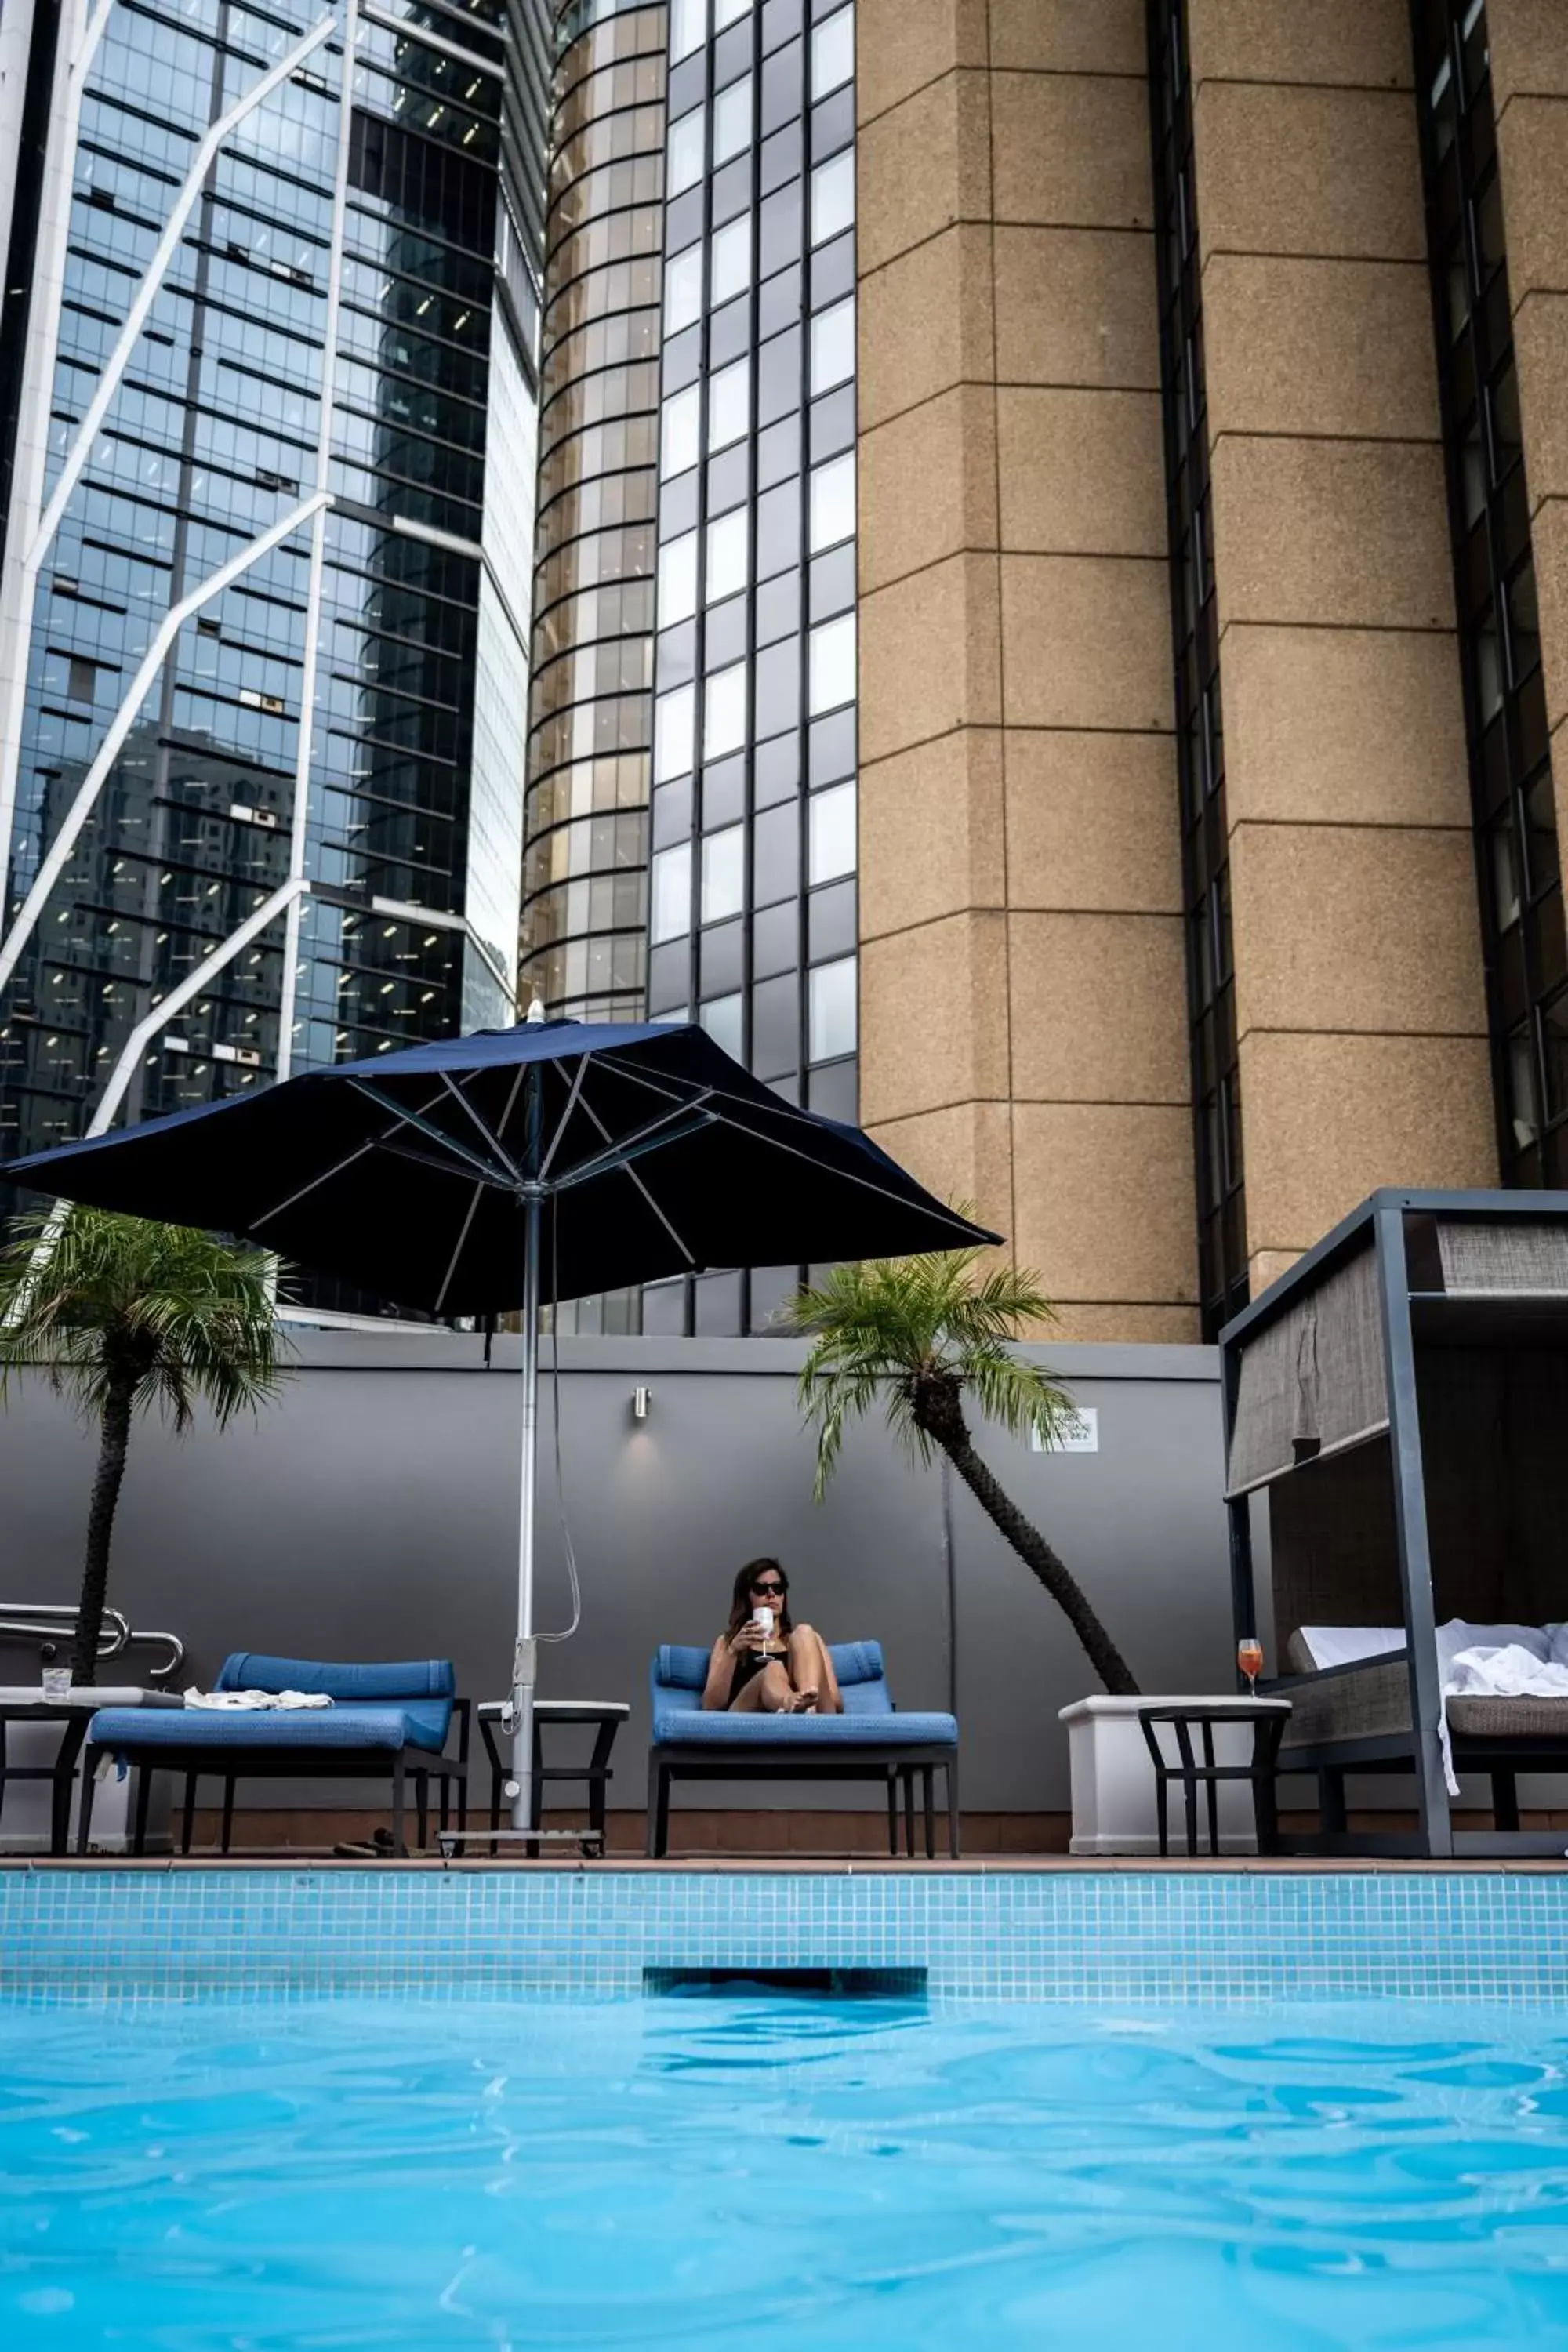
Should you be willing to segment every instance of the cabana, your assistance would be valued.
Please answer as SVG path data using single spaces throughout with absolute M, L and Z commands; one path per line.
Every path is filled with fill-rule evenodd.
M 1253 1551 L 1254 1527 L 1266 1514 L 1271 1652 L 1290 1668 L 1267 1687 L 1293 1702 L 1279 1767 L 1318 1776 L 1321 1833 L 1295 1842 L 1310 1851 L 1438 1855 L 1563 1854 L 1565 1832 L 1520 1830 L 1517 1775 L 1568 1772 L 1568 1697 L 1450 1696 L 1446 1706 L 1455 1770 L 1491 1776 L 1493 1830 L 1455 1828 L 1442 1754 L 1444 1705 L 1436 1628 L 1456 1618 L 1483 1626 L 1542 1628 L 1568 1617 L 1568 1192 L 1376 1192 L 1220 1333 L 1234 1615 L 1238 1638 L 1259 1631 Z M 1346 1773 L 1414 1774 L 1418 1828 L 1401 1836 L 1347 1832 Z

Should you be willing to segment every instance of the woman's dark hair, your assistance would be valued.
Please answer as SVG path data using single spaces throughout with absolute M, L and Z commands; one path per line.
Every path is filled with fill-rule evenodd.
M 739 1571 L 734 1583 L 732 1604 L 728 1631 L 731 1638 L 749 1622 L 753 1613 L 751 1594 L 753 1581 L 770 1572 L 776 1574 L 785 1590 L 780 1597 L 779 1632 L 786 1638 L 794 1630 L 787 1600 L 788 1578 L 775 1559 L 762 1557 L 749 1561 Z

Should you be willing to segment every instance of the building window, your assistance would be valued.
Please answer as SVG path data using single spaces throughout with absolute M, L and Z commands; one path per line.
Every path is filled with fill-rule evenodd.
M 852 226 L 855 218 L 855 153 L 848 148 L 812 172 L 810 236 L 812 247 L 825 243 Z
M 744 588 L 747 579 L 747 516 L 744 509 L 738 509 L 715 520 L 708 526 L 706 603 L 717 603 Z
M 685 936 L 690 930 L 692 854 L 689 841 L 656 852 L 651 863 L 650 937 L 654 945 Z
M 706 683 L 704 721 L 703 758 L 711 761 L 744 745 L 747 665 L 742 661 L 710 677 Z
M 750 422 L 750 357 L 741 359 L 714 374 L 710 383 L 708 447 L 710 453 L 745 436 Z
M 719 231 L 712 239 L 710 298 L 710 306 L 716 309 L 748 289 L 751 282 L 752 225 L 749 215 L 743 215 Z
M 743 992 L 735 992 L 702 1003 L 700 1017 L 701 1026 L 721 1047 L 738 1060 L 743 1060 Z
M 693 530 L 666 542 L 659 551 L 658 586 L 658 624 L 662 629 L 691 617 L 696 609 L 698 534 Z
M 707 836 L 702 843 L 701 887 L 701 920 L 705 925 L 724 920 L 740 914 L 743 909 L 744 826 L 738 824 Z
M 1199 1285 L 1203 1334 L 1209 1339 L 1247 1301 L 1248 1286 L 1239 1104 L 1239 1070 L 1231 938 L 1217 614 L 1215 586 L 1192 106 L 1184 0 L 1155 0 L 1150 10 L 1150 82 L 1177 755 L 1181 803 L 1188 972 L 1188 1006 L 1196 1168 Z
M 812 471 L 810 485 L 810 551 L 814 554 L 853 536 L 856 529 L 856 459 L 853 450 Z
M 663 407 L 660 472 L 666 479 L 687 470 L 698 462 L 700 404 L 700 388 L 693 384 L 667 400 Z
M 666 268 L 664 318 L 666 334 L 673 334 L 694 323 L 702 314 L 702 247 L 698 244 L 671 257 Z
M 669 52 L 672 62 L 679 60 L 700 47 L 706 37 L 707 0 L 671 0 Z
M 809 975 L 809 1051 L 813 1063 L 835 1059 L 855 1052 L 858 1044 L 857 968 L 855 956 L 847 956 L 813 969 Z
M 813 718 L 854 699 L 856 689 L 856 616 L 852 612 L 811 631 L 809 646 L 808 708 Z
M 810 391 L 814 397 L 853 376 L 855 369 L 855 300 L 852 296 L 814 317 L 811 322 Z
M 752 138 L 752 83 L 749 73 L 717 94 L 714 100 L 713 163 L 715 168 L 750 146 Z
M 816 793 L 809 803 L 809 838 L 808 881 L 814 886 L 852 874 L 856 867 L 856 785 L 851 782 Z
M 1463 678 L 1500 1165 L 1505 1183 L 1533 1188 L 1568 1183 L 1568 1113 L 1559 1081 L 1562 972 L 1568 966 L 1536 589 L 1499 175 L 1487 14 L 1481 0 L 1427 0 L 1412 10 L 1437 367 L 1447 457 L 1457 614 Z
M 654 767 L 655 781 L 661 782 L 690 772 L 693 765 L 694 734 L 694 688 L 688 684 L 659 698 L 656 710 Z
M 854 10 L 851 5 L 822 21 L 815 27 L 812 37 L 811 92 L 814 102 L 850 79 L 854 73 Z
M 703 176 L 704 156 L 705 108 L 700 106 L 671 123 L 668 138 L 668 194 L 672 197 L 699 184 Z

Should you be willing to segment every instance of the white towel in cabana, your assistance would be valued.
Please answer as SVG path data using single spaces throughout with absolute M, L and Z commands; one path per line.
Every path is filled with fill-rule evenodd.
M 1447 1721 L 1447 1701 L 1450 1696 L 1537 1697 L 1568 1698 L 1568 1665 L 1549 1654 L 1551 1637 L 1539 1628 L 1491 1628 L 1485 1631 L 1518 1633 L 1528 1638 L 1493 1646 L 1477 1645 L 1447 1651 L 1446 1640 L 1463 1621 L 1438 1629 L 1438 1646 L 1442 1673 L 1442 1747 L 1448 1794 L 1458 1795 L 1458 1784 L 1453 1765 Z

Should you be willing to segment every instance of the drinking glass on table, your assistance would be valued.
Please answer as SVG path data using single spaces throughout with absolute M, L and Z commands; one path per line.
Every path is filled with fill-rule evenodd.
M 70 1693 L 72 1678 L 70 1666 L 44 1666 L 41 1671 L 42 1697 L 47 1704 L 58 1705 L 67 1702 Z
M 1255 1636 L 1247 1636 L 1238 1641 L 1237 1655 L 1238 1670 L 1247 1677 L 1251 1696 L 1256 1696 L 1256 1683 L 1264 1663 L 1262 1645 Z

